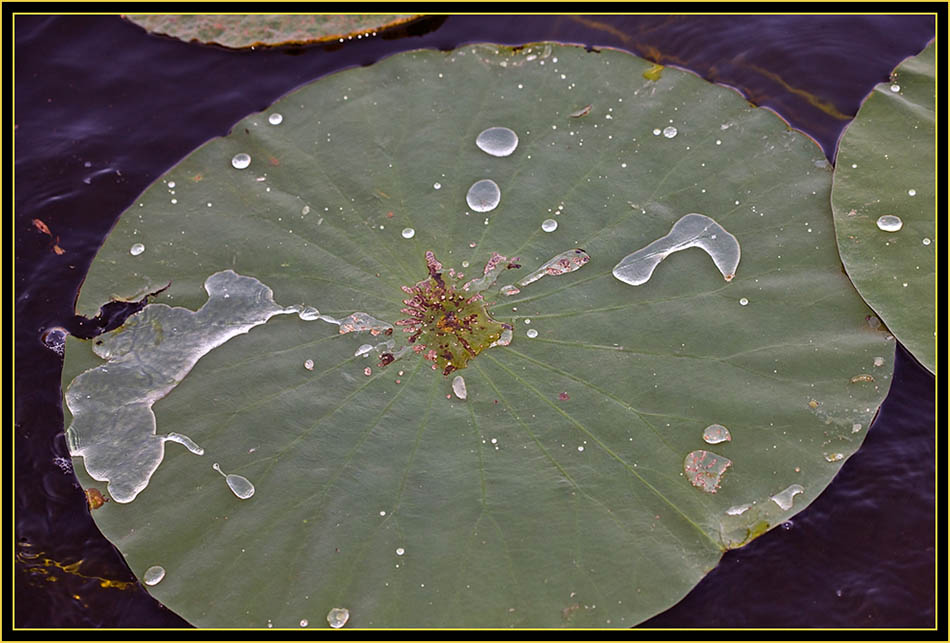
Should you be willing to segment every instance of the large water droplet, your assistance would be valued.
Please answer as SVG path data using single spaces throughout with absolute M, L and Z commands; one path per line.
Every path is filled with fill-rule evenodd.
M 232 157 L 231 163 L 234 168 L 239 169 L 244 169 L 248 167 L 251 163 L 251 158 L 249 154 L 243 153 L 239 153 Z
M 729 459 L 711 452 L 703 450 L 697 450 L 689 453 L 684 460 L 684 472 L 691 483 L 702 490 L 709 493 L 716 493 L 722 476 L 726 470 L 733 462 Z
M 270 114 L 268 118 L 268 122 L 272 125 L 278 125 L 282 123 L 283 119 L 282 113 L 274 113 Z
M 770 499 L 776 503 L 781 509 L 786 510 L 791 509 L 793 505 L 793 499 L 795 495 L 803 493 L 804 489 L 800 484 L 792 484 L 784 490 L 773 496 Z
M 308 321 L 313 321 L 319 319 L 321 316 L 319 312 L 316 308 L 308 306 L 298 312 L 298 316 L 301 320 Z
M 452 388 L 454 393 L 458 399 L 465 400 L 467 397 L 467 389 L 465 381 L 463 377 L 459 375 L 454 378 L 452 382 Z
M 476 139 L 476 145 L 483 151 L 490 155 L 498 157 L 505 157 L 510 155 L 514 152 L 518 145 L 519 141 L 517 134 L 511 129 L 504 127 L 491 127 L 481 132 Z
M 734 277 L 740 258 L 740 247 L 736 238 L 708 216 L 696 213 L 691 213 L 684 216 L 675 223 L 668 234 L 622 259 L 613 269 L 614 278 L 631 285 L 640 285 L 648 281 L 657 265 L 672 253 L 692 247 L 698 247 L 707 252 L 727 282 Z
M 140 243 L 136 243 L 131 246 L 130 251 L 129 251 L 131 255 L 136 256 L 141 255 L 145 250 L 144 244 Z
M 549 218 L 543 221 L 541 225 L 541 229 L 545 232 L 552 232 L 556 230 L 558 226 L 558 222 L 554 219 Z
M 728 441 L 731 441 L 731 435 L 729 431 L 725 426 L 718 424 L 713 424 L 705 428 L 703 435 L 703 440 L 709 444 L 716 444 Z
M 483 179 L 473 184 L 468 191 L 466 197 L 466 202 L 471 209 L 477 212 L 487 212 L 496 208 L 500 201 L 501 194 L 499 186 L 493 181 L 489 179 Z
M 408 227 L 402 230 L 401 235 L 404 239 L 409 239 L 413 238 L 415 234 L 415 229 Z
M 327 621 L 331 628 L 342 628 L 349 619 L 349 611 L 345 608 L 332 608 L 327 615 Z
M 583 250 L 579 248 L 573 248 L 573 249 L 560 253 L 543 264 L 536 270 L 517 282 L 518 286 L 526 286 L 540 279 L 546 275 L 550 275 L 554 276 L 569 273 L 577 270 L 590 261 L 590 256 Z
M 252 483 L 246 478 L 242 476 L 233 474 L 225 474 L 217 463 L 213 463 L 213 468 L 225 477 L 227 485 L 236 496 L 241 499 L 248 499 L 254 495 L 255 489 Z
M 678 133 L 677 129 L 672 126 L 668 126 L 662 130 L 663 136 L 667 138 L 671 138 L 675 137 Z
M 160 582 L 166 576 L 166 571 L 163 567 L 156 565 L 148 568 L 143 575 L 142 580 L 146 585 L 153 586 Z
M 902 220 L 899 216 L 893 215 L 883 215 L 877 219 L 877 227 L 883 231 L 890 232 L 897 232 L 902 228 L 903 224 Z

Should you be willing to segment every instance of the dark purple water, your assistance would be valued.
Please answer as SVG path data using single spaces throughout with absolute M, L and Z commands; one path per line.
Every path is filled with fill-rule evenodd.
M 152 36 L 115 16 L 16 16 L 15 21 L 15 483 L 15 627 L 184 627 L 188 624 L 151 598 L 92 521 L 83 494 L 67 464 L 60 388 L 61 358 L 39 341 L 44 330 L 59 325 L 78 333 L 83 325 L 73 314 L 74 299 L 95 253 L 118 217 L 152 181 L 206 140 L 226 133 L 232 124 L 306 82 L 343 68 L 371 63 L 396 52 L 423 47 L 451 49 L 465 42 L 488 41 L 512 44 L 548 40 L 624 48 L 663 63 L 687 67 L 709 79 L 739 88 L 756 104 L 767 106 L 820 143 L 831 159 L 838 136 L 868 92 L 904 58 L 919 52 L 935 34 L 934 16 L 457 16 L 427 19 L 385 35 L 328 46 L 235 52 Z M 936 624 L 935 379 L 898 346 L 892 388 L 860 451 L 847 461 L 829 488 L 793 521 L 724 556 L 722 562 L 682 602 L 644 624 L 651 627 L 811 627 L 933 628 Z M 36 229 L 34 217 L 48 225 L 51 237 Z

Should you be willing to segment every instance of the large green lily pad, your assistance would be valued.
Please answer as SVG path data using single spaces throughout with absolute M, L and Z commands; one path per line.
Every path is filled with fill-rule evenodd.
M 938 238 L 936 234 L 935 40 L 922 53 L 903 62 L 893 73 L 890 82 L 877 84 L 840 140 L 832 193 L 832 204 L 839 249 L 844 266 L 858 291 L 903 345 L 929 370 L 935 373 L 936 289 L 935 275 Z
M 68 434 L 75 453 L 113 453 L 130 444 L 128 460 L 106 458 L 107 468 L 148 474 L 156 440 L 126 435 L 154 415 L 157 438 L 172 437 L 191 449 L 160 440 L 164 457 L 131 502 L 111 502 L 95 511 L 96 522 L 139 574 L 160 565 L 167 574 L 148 591 L 196 626 L 324 626 L 332 608 L 349 610 L 348 627 L 451 626 L 631 626 L 675 604 L 731 549 L 781 523 L 813 501 L 857 447 L 888 387 L 893 345 L 840 269 L 828 203 L 831 177 L 819 147 L 768 111 L 751 106 L 734 92 L 673 68 L 643 76 L 652 65 L 625 52 L 543 44 L 516 49 L 489 45 L 399 54 L 369 67 L 340 72 L 302 88 L 195 151 L 149 188 L 123 216 L 94 261 L 77 305 L 86 315 L 114 296 L 133 298 L 171 284 L 147 307 L 95 346 L 106 363 L 75 339 L 68 346 L 65 383 L 90 368 L 66 393 L 76 419 Z M 405 345 L 403 287 L 450 277 L 450 267 L 476 279 L 494 251 L 506 257 L 495 285 L 483 291 L 492 318 L 515 329 L 510 344 L 487 347 L 496 327 L 477 332 L 478 355 L 453 374 L 413 353 L 384 367 L 382 354 Z M 640 286 L 621 282 L 611 272 L 622 258 L 666 235 L 686 213 L 709 216 L 741 244 L 741 261 L 729 282 L 700 246 L 672 252 Z M 480 131 L 508 127 L 520 138 L 512 154 L 495 158 L 475 146 Z M 478 213 L 465 203 L 470 185 L 491 178 L 502 192 L 496 209 Z M 530 283 L 527 276 L 563 251 L 565 267 Z M 357 312 L 372 316 L 376 333 L 351 331 Z M 732 439 L 708 444 L 703 431 L 717 423 Z M 85 485 L 105 486 L 87 476 L 77 457 L 77 470 Z M 498 287 L 519 283 L 520 293 L 503 296 Z M 252 159 L 242 170 L 231 163 L 243 153 Z
M 248 15 L 177 15 L 163 14 L 157 15 L 129 14 L 125 18 L 152 33 L 167 35 L 186 41 L 195 41 L 206 44 L 218 44 L 226 47 L 237 48 L 265 45 L 299 44 L 334 40 L 346 37 L 369 35 L 375 31 L 415 19 L 415 15 L 353 14 L 329 15 L 291 15 L 287 14 L 269 15 L 260 14 Z

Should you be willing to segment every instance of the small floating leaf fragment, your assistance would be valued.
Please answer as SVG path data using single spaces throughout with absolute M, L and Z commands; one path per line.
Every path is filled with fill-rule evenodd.
M 544 220 L 541 225 L 541 229 L 545 232 L 549 233 L 555 231 L 558 226 L 558 222 L 554 219 L 549 219 Z
M 91 487 L 85 490 L 85 493 L 90 510 L 94 510 L 99 508 L 109 501 L 109 498 L 105 497 L 97 488 Z
M 476 144 L 481 150 L 490 155 L 497 157 L 505 157 L 510 155 L 514 152 L 518 145 L 519 141 L 517 134 L 512 130 L 506 127 L 492 127 L 482 131 L 476 138 Z
M 592 110 L 592 106 L 593 105 L 589 104 L 577 110 L 568 115 L 572 118 L 578 118 L 583 117 L 589 114 Z
M 560 253 L 549 260 L 536 270 L 517 282 L 518 286 L 524 287 L 540 279 L 546 275 L 550 275 L 554 276 L 569 273 L 577 270 L 590 261 L 590 256 L 583 250 L 579 248 L 573 248 L 573 249 Z
M 716 444 L 728 441 L 731 441 L 731 435 L 729 431 L 725 426 L 718 424 L 712 424 L 705 428 L 703 435 L 703 440 L 709 444 Z
M 770 498 L 770 499 L 778 505 L 782 510 L 792 509 L 794 496 L 804 492 L 804 488 L 799 484 L 793 484 Z
M 873 376 L 869 374 L 858 374 L 860 375 L 853 376 L 850 380 L 851 383 L 874 382 L 875 380 Z
M 401 236 L 406 239 L 410 239 L 413 238 L 415 234 L 415 230 L 410 227 L 402 229 Z
M 153 586 L 159 583 L 166 576 L 166 570 L 162 567 L 158 565 L 155 565 L 148 568 L 143 575 L 142 579 L 145 584 L 149 586 Z
M 282 123 L 283 119 L 282 114 L 274 112 L 276 113 L 271 113 L 268 117 L 268 122 L 272 125 L 278 125 Z
M 465 381 L 463 377 L 460 375 L 454 378 L 452 382 L 452 389 L 454 393 L 458 399 L 463 400 L 467 399 L 467 389 Z
M 144 244 L 140 243 L 136 243 L 131 246 L 130 250 L 130 254 L 134 256 L 141 255 L 145 250 Z
M 887 232 L 897 232 L 903 227 L 903 221 L 899 216 L 893 215 L 883 215 L 877 219 L 877 227 L 881 230 Z
M 705 450 L 697 450 L 689 453 L 684 460 L 684 471 L 689 481 L 695 486 L 708 493 L 716 493 L 719 487 L 722 475 L 733 462 L 729 459 Z
M 234 168 L 243 170 L 247 168 L 251 163 L 251 157 L 246 153 L 238 153 L 231 158 L 231 163 Z
M 649 69 L 643 72 L 642 76 L 648 80 L 654 81 L 658 81 L 661 77 L 664 66 L 659 64 L 653 64 Z
M 844 454 L 839 452 L 834 453 L 826 453 L 824 456 L 826 461 L 831 462 L 836 462 L 841 460 L 844 458 Z
M 345 608 L 332 608 L 327 615 L 327 621 L 330 627 L 337 629 L 343 627 L 349 619 L 349 611 Z
M 641 285 L 648 281 L 657 265 L 672 253 L 692 247 L 698 247 L 708 253 L 726 281 L 731 281 L 735 275 L 740 259 L 740 247 L 736 238 L 711 218 L 703 214 L 691 213 L 679 219 L 672 227 L 668 234 L 625 257 L 613 268 L 613 276 L 622 282 L 632 285 Z
M 255 489 L 252 483 L 246 478 L 242 476 L 234 474 L 225 474 L 221 469 L 218 463 L 213 463 L 212 468 L 221 474 L 226 480 L 227 485 L 236 496 L 241 499 L 248 499 L 254 495 Z
M 469 207 L 473 210 L 480 213 L 491 211 L 497 207 L 500 202 L 501 194 L 499 186 L 495 182 L 490 179 L 484 179 L 474 183 L 469 189 L 466 195 L 466 201 Z

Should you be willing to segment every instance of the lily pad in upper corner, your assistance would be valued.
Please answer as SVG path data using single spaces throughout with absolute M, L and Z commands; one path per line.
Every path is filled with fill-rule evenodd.
M 898 339 L 930 372 L 935 372 L 936 291 L 935 276 L 938 239 L 936 234 L 935 41 L 920 54 L 903 62 L 893 73 L 889 82 L 877 84 L 840 140 L 832 192 L 832 203 L 838 246 L 846 271 L 860 294 Z
M 180 15 L 152 15 L 128 14 L 125 18 L 150 32 L 174 37 L 186 41 L 196 41 L 206 44 L 218 44 L 226 47 L 237 48 L 264 45 L 304 44 L 313 42 L 330 41 L 360 34 L 366 34 L 403 23 L 418 17 L 414 15 L 354 14 L 332 15 Z
M 858 446 L 889 385 L 894 341 L 867 323 L 870 312 L 840 269 L 828 203 L 831 175 L 816 144 L 732 91 L 671 68 L 655 81 L 642 77 L 651 64 L 624 52 L 542 44 L 516 49 L 492 45 L 407 53 L 320 79 L 239 122 L 228 136 L 208 142 L 162 176 L 124 213 L 92 264 L 77 306 L 88 315 L 113 296 L 131 297 L 172 285 L 94 348 L 70 341 L 65 369 L 70 443 L 82 481 L 117 479 L 115 500 L 95 510 L 96 522 L 139 575 L 163 579 L 148 590 L 196 626 L 249 627 L 342 624 L 358 627 L 627 627 L 675 604 L 731 549 L 783 522 L 814 500 Z

